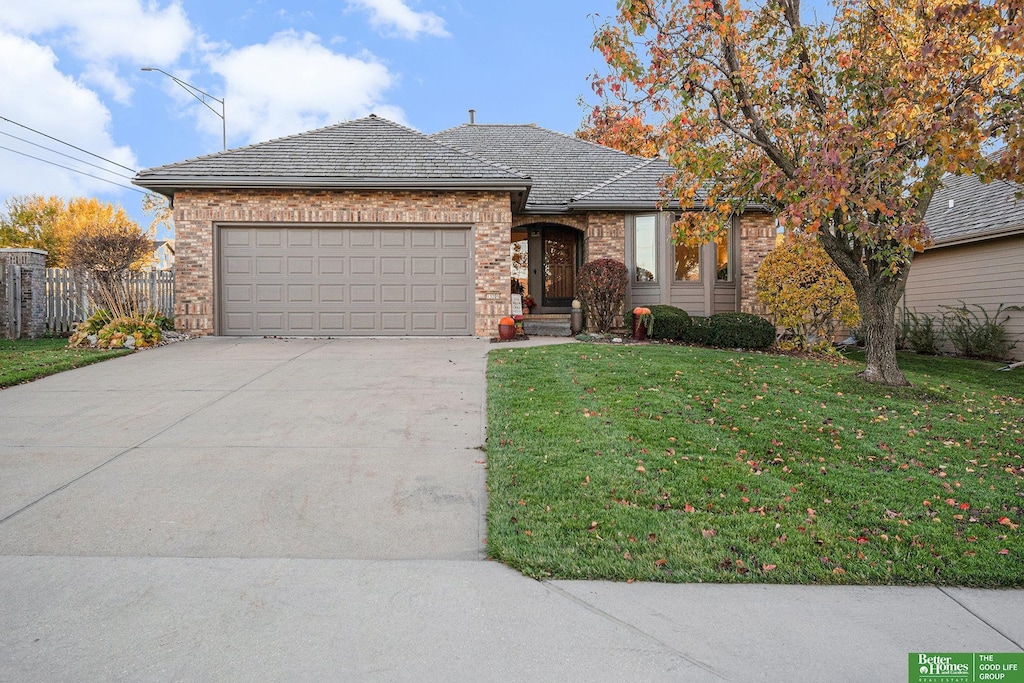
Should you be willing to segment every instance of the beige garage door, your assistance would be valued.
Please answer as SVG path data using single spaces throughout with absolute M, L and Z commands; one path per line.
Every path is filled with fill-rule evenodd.
M 468 335 L 473 333 L 473 275 L 471 234 L 469 228 L 360 228 L 243 226 L 219 229 L 219 273 L 218 304 L 221 335 Z

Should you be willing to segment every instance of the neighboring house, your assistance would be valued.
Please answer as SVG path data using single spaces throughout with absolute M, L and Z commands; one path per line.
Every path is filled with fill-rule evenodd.
M 158 240 L 154 241 L 153 261 L 148 270 L 173 270 L 175 262 L 175 254 L 174 239 L 168 240 Z
M 1024 199 L 1016 199 L 1015 194 L 1024 190 L 1024 186 L 1001 181 L 982 183 L 975 176 L 949 176 L 944 181 L 944 185 L 934 196 L 925 217 L 933 239 L 933 244 L 913 260 L 904 298 L 905 310 L 941 316 L 943 306 L 958 306 L 961 300 L 975 310 L 974 305 L 981 305 L 989 315 L 994 315 L 1000 304 L 1024 306 Z M 1010 353 L 1013 358 L 1024 359 L 1024 311 L 1009 312 L 1006 330 L 1018 346 Z
M 140 172 L 132 182 L 172 198 L 176 235 L 176 325 L 193 333 L 232 335 L 494 335 L 500 318 L 508 313 L 515 250 L 521 286 L 538 301 L 534 313 L 569 314 L 578 270 L 587 261 L 608 257 L 626 262 L 631 274 L 630 304 L 672 303 L 694 314 L 758 309 L 752 280 L 758 263 L 775 244 L 775 220 L 756 210 L 735 218 L 727 240 L 695 249 L 674 246 L 670 240 L 671 213 L 659 211 L 659 180 L 670 170 L 665 161 L 643 159 L 531 125 L 466 124 L 429 136 L 372 115 L 362 119 Z

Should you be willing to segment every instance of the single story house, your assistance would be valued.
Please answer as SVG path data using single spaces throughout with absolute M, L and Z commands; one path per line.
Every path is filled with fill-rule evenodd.
M 751 211 L 734 218 L 728 239 L 696 249 L 676 246 L 669 239 L 673 212 L 659 210 L 660 180 L 670 169 L 664 160 L 637 157 L 532 125 L 465 124 L 429 136 L 374 115 L 353 121 L 143 171 L 132 182 L 171 198 L 176 232 L 175 325 L 191 333 L 229 335 L 495 335 L 500 317 L 509 314 L 511 289 L 524 290 L 538 302 L 534 313 L 569 316 L 578 270 L 584 262 L 608 257 L 626 263 L 631 273 L 630 305 L 672 303 L 696 315 L 758 308 L 752 280 L 757 266 L 776 241 L 775 220 L 765 212 Z
M 989 315 L 994 315 L 1000 304 L 1024 306 L 1024 200 L 1014 196 L 1024 190 L 1024 186 L 1003 181 L 983 183 L 974 176 L 947 176 L 942 188 L 935 193 L 925 217 L 926 224 L 931 230 L 933 242 L 923 253 L 916 256 L 912 263 L 904 298 L 904 308 L 908 311 L 941 316 L 944 306 L 958 306 L 961 301 L 971 307 L 982 306 Z M 1018 345 L 1010 352 L 1011 358 L 1024 360 L 1024 311 L 1011 311 L 1006 326 L 1007 333 Z

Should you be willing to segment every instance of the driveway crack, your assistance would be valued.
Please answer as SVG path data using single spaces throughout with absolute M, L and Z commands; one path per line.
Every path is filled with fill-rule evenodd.
M 601 609 L 571 593 L 560 588 L 555 584 L 545 581 L 540 581 L 544 586 L 563 597 L 573 602 L 596 615 L 643 638 L 652 642 L 671 653 L 699 668 L 723 680 L 727 680 L 723 674 L 716 670 L 710 665 L 688 655 L 668 643 L 625 621 Z
M 952 600 L 975 618 L 977 619 L 1021 650 L 1024 651 L 1024 645 L 1003 631 L 998 627 L 977 613 L 944 588 L 939 585 L 938 590 Z

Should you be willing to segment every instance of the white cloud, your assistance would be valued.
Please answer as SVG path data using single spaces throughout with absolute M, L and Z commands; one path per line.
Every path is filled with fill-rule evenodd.
M 51 50 L 22 37 L 0 31 L 0 84 L 0 112 L 3 116 L 133 168 L 137 161 L 128 147 L 115 145 L 110 133 L 111 115 L 97 95 L 57 69 L 57 58 Z M 117 191 L 114 186 L 0 149 L 0 196 L 36 193 L 69 196 L 77 194 Z M 0 120 L 0 130 L 97 163 L 102 162 Z M 79 166 L 72 161 L 4 135 L 0 135 L 0 145 L 67 165 Z M 83 168 L 87 172 L 110 178 L 123 185 L 129 184 L 126 179 L 113 177 L 91 168 Z
M 103 62 L 113 59 L 125 59 L 137 62 L 171 63 L 180 56 L 193 36 L 193 30 L 179 1 L 172 2 L 162 9 L 155 3 L 136 0 L 4 0 L 4 8 L 0 18 L 0 27 L 25 35 L 57 34 L 68 43 L 78 57 L 91 62 Z
M 363 9 L 370 12 L 370 22 L 372 26 L 391 32 L 408 39 L 415 39 L 421 34 L 425 34 L 440 37 L 449 37 L 450 33 L 445 29 L 445 22 L 442 18 L 431 12 L 417 12 L 412 9 L 402 0 L 349 0 L 349 6 Z
M 118 102 L 127 102 L 131 94 L 131 87 L 118 76 L 115 64 L 120 61 L 130 62 L 132 70 L 147 63 L 170 64 L 180 57 L 194 38 L 194 32 L 178 0 L 171 2 L 163 8 L 152 2 L 144 4 L 139 0 L 5 0 L 0 19 L 0 29 L 43 43 L 67 46 L 71 53 L 85 64 L 83 78 L 112 94 Z
M 399 121 L 404 119 L 404 113 L 398 108 L 383 104 L 383 94 L 396 80 L 389 70 L 370 55 L 350 56 L 332 51 L 323 45 L 317 35 L 289 30 L 274 35 L 267 43 L 250 45 L 208 58 L 211 70 L 223 77 L 226 83 L 226 110 L 228 135 L 235 140 L 241 138 L 254 142 L 296 133 L 374 112 Z M 210 134 L 219 134 L 220 120 L 204 111 L 199 114 L 200 127 Z

